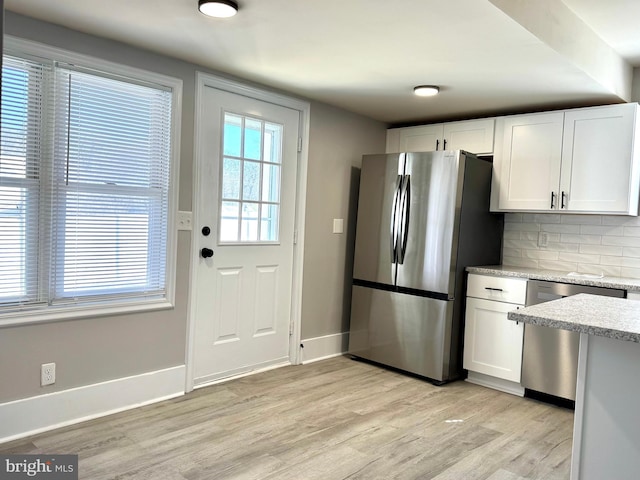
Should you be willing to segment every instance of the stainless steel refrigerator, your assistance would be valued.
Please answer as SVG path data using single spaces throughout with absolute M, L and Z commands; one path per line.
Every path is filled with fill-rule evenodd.
M 349 354 L 427 377 L 437 383 L 453 380 L 462 376 L 462 349 L 466 266 L 500 264 L 503 229 L 503 215 L 489 213 L 490 186 L 492 166 L 490 162 L 463 151 L 433 152 L 369 155 L 363 157 L 360 181 L 352 294 Z

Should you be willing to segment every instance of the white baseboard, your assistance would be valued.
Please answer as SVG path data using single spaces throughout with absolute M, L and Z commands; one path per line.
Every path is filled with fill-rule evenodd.
M 300 340 L 304 346 L 301 350 L 301 355 L 302 363 L 305 364 L 341 355 L 347 351 L 349 334 L 348 332 L 334 334 Z
M 17 439 L 54 429 L 130 409 L 183 395 L 185 386 L 185 365 L 165 369 L 81 387 L 0 404 L 0 443 Z
M 513 382 L 495 377 L 475 372 L 469 371 L 468 374 L 467 382 L 483 386 L 521 397 L 524 396 L 525 389 L 518 383 Z

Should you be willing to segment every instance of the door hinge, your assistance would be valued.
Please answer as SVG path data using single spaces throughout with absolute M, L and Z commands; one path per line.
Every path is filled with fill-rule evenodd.
M 296 230 L 294 230 L 293 239 L 293 244 L 296 245 L 298 240 L 298 231 Z
M 299 137 L 298 139 L 298 143 L 297 150 L 298 152 L 302 152 L 302 137 Z

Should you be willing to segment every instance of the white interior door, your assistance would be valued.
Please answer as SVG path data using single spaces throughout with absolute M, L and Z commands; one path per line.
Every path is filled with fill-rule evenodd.
M 289 361 L 293 248 L 299 125 L 299 111 L 209 87 L 203 87 L 201 120 L 197 126 L 200 138 L 198 156 L 200 177 L 196 195 L 196 224 L 194 230 L 199 257 L 196 266 L 194 352 L 193 368 L 195 385 Z

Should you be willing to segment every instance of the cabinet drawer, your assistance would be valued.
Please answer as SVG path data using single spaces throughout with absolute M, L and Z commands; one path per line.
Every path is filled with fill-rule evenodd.
M 469 274 L 467 288 L 467 296 L 484 299 L 519 304 L 524 304 L 526 297 L 526 290 L 527 280 L 525 279 L 499 277 L 473 274 Z

